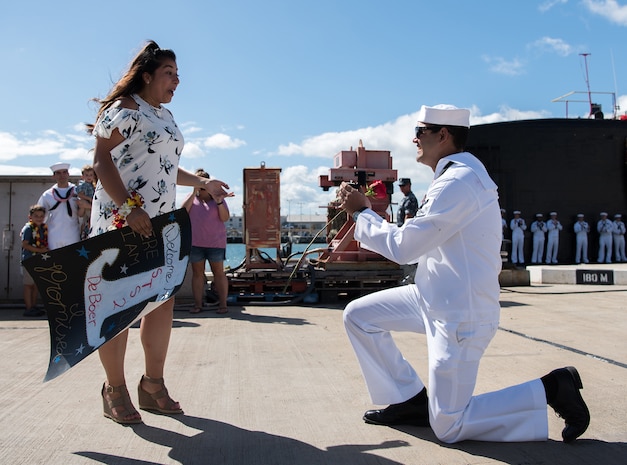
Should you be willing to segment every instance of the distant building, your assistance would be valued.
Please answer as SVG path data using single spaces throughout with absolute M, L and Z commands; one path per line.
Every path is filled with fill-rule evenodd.
M 319 215 L 290 215 L 281 218 L 282 222 L 282 229 L 284 237 L 291 237 L 294 243 L 310 242 L 315 235 L 326 225 L 327 220 L 325 216 Z M 324 231 L 318 236 L 321 242 L 326 241 L 326 231 Z
M 0 220 L 0 225 L 2 229 L 2 249 L 0 253 L 0 301 L 21 301 L 23 294 L 23 289 L 20 260 L 21 256 L 21 244 L 20 233 L 22 228 L 27 221 L 29 208 L 37 202 L 43 191 L 52 186 L 55 182 L 51 175 L 0 175 Z M 76 176 L 70 176 L 70 182 L 77 184 L 80 178 Z
M 241 216 L 231 215 L 230 219 L 225 223 L 227 234 L 227 242 L 236 243 L 243 242 L 243 217 Z

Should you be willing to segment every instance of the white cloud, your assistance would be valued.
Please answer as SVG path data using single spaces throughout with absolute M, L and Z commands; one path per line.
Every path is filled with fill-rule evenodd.
M 190 140 L 187 140 L 186 139 L 182 154 L 185 158 L 193 159 L 205 157 L 205 154 L 203 150 L 196 141 Z
M 59 153 L 59 160 L 69 161 L 76 160 L 80 160 L 85 161 L 91 163 L 93 160 L 93 151 L 91 151 L 82 147 L 77 147 L 75 148 L 63 148 Z M 87 164 L 86 162 L 82 164 Z
M 319 185 L 319 175 L 328 175 L 333 163 L 333 155 L 340 151 L 359 146 L 360 139 L 367 150 L 390 150 L 393 160 L 393 168 L 397 170 L 399 177 L 411 177 L 414 192 L 419 199 L 424 195 L 432 179 L 432 173 L 430 169 L 416 162 L 416 148 L 412 141 L 417 112 L 400 116 L 394 120 L 375 126 L 340 132 L 329 132 L 308 138 L 298 143 L 294 142 L 280 146 L 276 153 L 283 156 L 281 178 L 281 213 L 327 215 L 325 207 L 335 196 L 335 188 L 325 192 Z M 35 135 L 0 132 L 0 162 L 13 160 L 23 156 L 48 156 L 51 162 L 61 159 L 72 162 L 72 174 L 80 174 L 80 167 L 92 159 L 92 138 L 79 133 L 65 135 L 52 131 Z M 471 110 L 471 124 L 474 125 L 516 120 L 546 118 L 551 116 L 548 112 L 516 109 L 504 105 L 496 112 L 483 115 L 475 105 Z M 196 160 L 205 157 L 207 138 L 188 138 L 185 145 L 182 162 L 186 160 L 189 167 L 180 166 L 194 172 Z M 48 163 L 43 161 L 44 167 L 30 167 L 7 165 L 0 165 L 0 172 L 6 175 L 50 175 Z M 214 137 L 208 145 L 224 149 L 239 147 L 245 143 L 222 133 L 221 137 Z M 236 182 L 232 189 L 237 195 L 229 204 L 233 213 L 241 215 L 242 192 Z M 191 189 L 182 187 L 176 191 L 178 205 Z M 317 166 L 305 166 L 303 158 L 318 158 Z M 619 97 L 618 102 L 624 112 L 627 108 L 627 95 Z M 393 202 L 398 203 L 403 196 L 396 187 Z M 289 156 L 299 156 L 290 164 Z
M 19 176 L 23 175 L 34 176 L 49 176 L 52 181 L 50 167 L 28 167 L 24 166 L 4 165 L 0 164 L 0 172 L 4 175 L 15 175 Z M 78 173 L 72 172 L 70 174 L 76 174 Z
M 489 66 L 490 71 L 500 74 L 512 76 L 519 75 L 524 73 L 524 65 L 522 61 L 517 58 L 509 61 L 501 57 L 492 57 L 485 55 L 482 58 Z
M 326 133 L 306 139 L 299 144 L 293 143 L 280 147 L 278 153 L 285 156 L 295 156 L 318 157 L 327 159 L 328 164 L 315 170 L 310 169 L 303 165 L 297 165 L 282 169 L 281 181 L 282 213 L 291 210 L 292 215 L 299 211 L 295 207 L 299 202 L 303 204 L 303 213 L 314 214 L 315 207 L 324 205 L 334 198 L 334 187 L 328 193 L 320 193 L 319 176 L 328 174 L 333 164 L 332 156 L 337 152 L 358 146 L 360 139 L 367 149 L 390 150 L 393 161 L 393 169 L 397 169 L 398 177 L 408 177 L 412 179 L 412 188 L 417 197 L 424 195 L 432 179 L 433 173 L 429 168 L 416 162 L 416 147 L 412 142 L 414 125 L 418 112 L 401 116 L 395 120 L 373 127 L 334 133 Z M 506 106 L 501 107 L 498 112 L 486 115 L 482 115 L 476 106 L 471 109 L 471 125 L 484 124 L 505 121 L 545 118 L 551 116 L 546 112 L 517 110 Z M 403 196 L 396 187 L 392 202 L 399 203 Z M 287 199 L 291 200 L 288 206 Z
M 549 10 L 555 6 L 561 4 L 565 4 L 569 1 L 567 0 L 548 0 L 539 5 L 538 9 L 543 13 Z
M 208 137 L 203 140 L 203 146 L 209 149 L 232 149 L 240 147 L 247 144 L 242 140 L 234 138 L 226 134 L 222 133 L 219 133 Z
M 325 192 L 320 188 L 318 183 L 319 175 L 328 173 L 328 167 L 309 168 L 303 165 L 295 165 L 283 169 L 281 173 L 281 214 L 284 215 L 326 215 L 326 209 L 320 207 L 324 207 L 335 197 L 334 188 L 327 192 Z
M 206 156 L 206 152 L 213 149 L 224 150 L 229 150 L 238 148 L 247 145 L 245 141 L 239 139 L 235 139 L 226 134 L 221 133 L 204 138 L 186 138 L 183 155 L 188 158 L 202 158 Z
M 191 123 L 185 123 L 181 125 L 181 131 L 185 136 L 199 132 L 203 130 L 201 127 L 195 126 Z
M 36 135 L 28 133 L 13 134 L 8 132 L 0 132 L 0 161 L 7 161 L 15 159 L 19 157 L 42 156 L 57 156 L 57 158 L 65 160 L 71 160 L 76 159 L 83 160 L 93 158 L 89 152 L 92 140 L 90 136 L 77 134 L 61 134 L 55 131 L 48 130 Z
M 545 111 L 535 111 L 531 110 L 525 111 L 511 108 L 507 106 L 502 106 L 499 111 L 488 115 L 481 115 L 480 111 L 475 105 L 471 109 L 471 125 L 486 124 L 499 122 L 547 118 L 551 116 L 549 112 Z
M 0 132 L 0 160 L 5 161 L 11 160 L 23 156 L 29 156 L 50 155 L 60 153 L 63 148 L 63 144 L 54 136 L 40 137 L 30 138 L 30 135 L 23 135 L 20 137 L 10 133 L 4 132 Z
M 589 11 L 605 18 L 612 22 L 622 26 L 627 26 L 627 5 L 619 5 L 616 0 L 583 0 L 582 3 Z
M 561 56 L 565 57 L 577 52 L 577 50 L 572 46 L 561 39 L 548 37 L 545 36 L 537 40 L 530 45 L 533 47 L 545 51 L 554 52 Z

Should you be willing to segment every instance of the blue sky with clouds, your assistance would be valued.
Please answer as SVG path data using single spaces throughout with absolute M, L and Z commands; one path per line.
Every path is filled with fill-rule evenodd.
M 175 51 L 182 82 L 169 106 L 187 139 L 180 166 L 190 170 L 200 167 L 230 184 L 237 196 L 229 202 L 234 212 L 241 212 L 242 169 L 261 165 L 282 168 L 282 213 L 325 214 L 321 208 L 334 195 L 318 187 L 318 175 L 328 173 L 334 154 L 362 142 L 367 149 L 390 150 L 400 177 L 412 177 L 417 197 L 428 187 L 431 171 L 415 162 L 415 147 L 411 142 L 416 113 L 422 104 L 449 103 L 472 110 L 471 124 L 510 120 L 566 116 L 566 104 L 551 101 L 571 91 L 587 91 L 586 66 L 594 101 L 602 104 L 606 117 L 612 117 L 613 93 L 622 115 L 627 109 L 627 2 L 614 0 L 437 0 L 319 0 L 313 3 L 296 0 L 212 0 L 79 2 L 75 0 L 55 2 L 38 0 L 6 3 L 0 16 L 0 49 L 2 60 L 0 84 L 0 171 L 4 174 L 49 174 L 48 166 L 59 159 L 70 162 L 75 173 L 91 159 L 93 140 L 82 131 L 82 122 L 93 122 L 96 109 L 89 99 L 105 96 L 147 38 Z M 586 103 L 570 103 L 568 117 L 585 117 L 589 108 Z

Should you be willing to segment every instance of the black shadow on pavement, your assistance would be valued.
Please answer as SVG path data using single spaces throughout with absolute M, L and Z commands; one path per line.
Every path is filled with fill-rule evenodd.
M 169 458 L 185 465 L 203 465 L 214 463 L 224 465 L 263 464 L 274 465 L 313 465 L 330 464 L 363 465 L 404 465 L 399 462 L 366 453 L 371 450 L 384 449 L 410 446 L 406 441 L 387 441 L 380 444 L 359 444 L 334 446 L 324 450 L 298 440 L 271 434 L 261 431 L 252 431 L 214 420 L 181 415 L 171 417 L 199 432 L 190 436 L 144 424 L 130 425 L 136 434 L 149 442 L 170 448 Z M 79 451 L 74 454 L 92 459 L 110 465 L 129 465 L 133 464 L 154 465 L 152 462 L 93 451 Z

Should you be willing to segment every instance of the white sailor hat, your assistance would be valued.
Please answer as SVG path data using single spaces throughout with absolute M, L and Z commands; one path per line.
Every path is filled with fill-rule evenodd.
M 608 215 L 607 212 L 602 212 L 601 211 L 600 216 L 607 216 Z
M 50 166 L 50 170 L 51 169 L 53 173 L 60 170 L 69 170 L 71 164 L 62 162 L 58 162 Z
M 555 211 L 551 212 L 550 211 L 550 216 L 556 216 L 557 214 L 557 212 L 553 212 Z
M 417 122 L 443 126 L 453 126 L 470 127 L 470 110 L 458 108 L 452 105 L 442 104 L 431 107 L 422 105 L 418 113 Z
M 512 214 L 517 215 L 517 214 L 519 215 L 522 213 L 518 210 L 516 210 L 512 212 L 514 213 Z
M 578 214 L 577 215 L 578 218 L 583 218 L 584 216 L 584 214 L 580 213 Z
M 539 217 L 543 217 L 543 214 L 541 213 L 537 213 L 535 216 L 539 218 Z
M 622 216 L 622 215 L 618 213 L 614 215 L 614 218 L 621 218 Z

